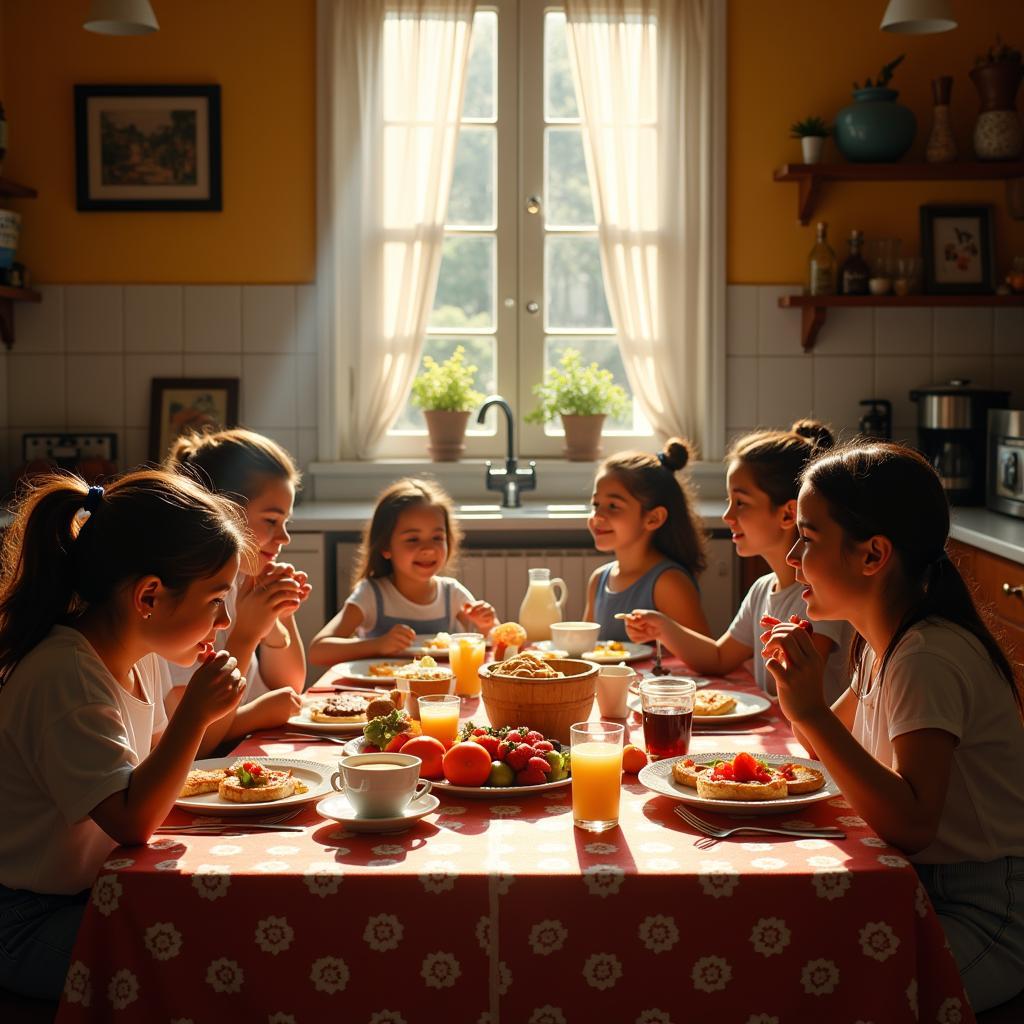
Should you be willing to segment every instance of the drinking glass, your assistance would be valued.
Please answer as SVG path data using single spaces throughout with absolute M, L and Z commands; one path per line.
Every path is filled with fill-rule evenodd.
M 455 677 L 455 694 L 465 697 L 477 697 L 481 691 L 479 669 L 485 658 L 486 649 L 483 633 L 455 633 L 450 636 L 449 651 L 449 662 Z
M 897 260 L 897 271 L 893 283 L 893 289 L 896 295 L 912 294 L 918 292 L 920 288 L 921 260 L 917 257 L 902 257 Z
M 418 704 L 422 733 L 440 740 L 446 747 L 451 745 L 455 740 L 458 730 L 460 706 L 460 698 L 456 695 L 434 694 L 418 697 Z
M 688 754 L 692 728 L 692 721 L 696 683 L 689 679 L 644 679 L 640 685 L 640 691 L 645 743 L 652 760 Z
M 602 832 L 618 825 L 621 786 L 624 725 L 594 721 L 573 724 L 570 729 L 573 816 L 575 825 L 587 831 Z

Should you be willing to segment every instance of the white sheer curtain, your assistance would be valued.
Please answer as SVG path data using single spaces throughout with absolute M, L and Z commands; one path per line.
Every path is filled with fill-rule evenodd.
M 456 150 L 475 0 L 321 0 L 319 14 L 322 108 L 317 119 L 320 144 L 327 147 L 318 185 L 319 213 L 318 297 L 320 321 L 327 339 L 321 363 L 320 458 L 372 458 L 377 444 L 404 408 L 417 369 L 440 266 L 446 212 Z
M 595 206 L 606 295 L 635 399 L 659 436 L 681 434 L 698 441 L 706 457 L 718 457 L 724 442 L 724 180 L 715 180 L 715 154 L 724 152 L 724 73 L 715 63 L 724 46 L 712 36 L 724 30 L 724 12 L 714 10 L 720 0 L 565 0 L 567 31 L 583 128 L 584 146 Z

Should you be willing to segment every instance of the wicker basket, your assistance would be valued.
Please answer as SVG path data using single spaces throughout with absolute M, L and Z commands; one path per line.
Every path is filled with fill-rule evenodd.
M 527 726 L 563 743 L 569 743 L 571 724 L 589 719 L 593 706 L 598 665 L 581 659 L 555 659 L 547 662 L 554 670 L 564 673 L 564 678 L 536 679 L 501 676 L 502 662 L 492 662 L 481 666 L 482 701 L 491 726 Z

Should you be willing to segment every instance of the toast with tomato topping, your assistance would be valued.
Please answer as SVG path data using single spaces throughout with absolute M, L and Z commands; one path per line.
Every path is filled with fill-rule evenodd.
M 675 761 L 672 765 L 673 778 L 677 783 L 696 789 L 698 774 L 708 770 L 710 764 L 697 765 L 691 757 Z
M 825 776 L 821 771 L 798 763 L 778 765 L 778 771 L 786 780 L 788 795 L 798 795 L 816 791 L 825 785 Z
M 718 761 L 707 771 L 699 773 L 696 782 L 697 795 L 709 799 L 739 801 L 762 801 L 782 798 L 788 795 L 786 780 L 782 774 L 745 752 L 736 754 L 732 762 Z
M 218 788 L 218 793 L 221 798 L 235 803 L 250 803 L 275 801 L 291 796 L 296 790 L 296 781 L 292 777 L 291 772 L 272 769 L 259 762 L 247 761 L 237 761 L 228 771 Z
M 209 770 L 192 769 L 188 772 L 180 794 L 181 798 L 187 798 L 218 790 L 220 784 L 225 778 L 227 773 L 225 769 Z

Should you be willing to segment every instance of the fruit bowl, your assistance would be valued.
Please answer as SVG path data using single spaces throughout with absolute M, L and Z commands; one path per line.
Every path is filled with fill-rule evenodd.
M 480 676 L 482 687 L 481 697 L 490 725 L 516 727 L 524 724 L 566 744 L 570 742 L 570 725 L 587 720 L 591 714 L 599 665 L 588 661 L 567 658 L 546 660 L 546 664 L 564 676 L 555 678 L 527 678 L 501 675 L 504 662 L 491 662 L 480 667 Z

